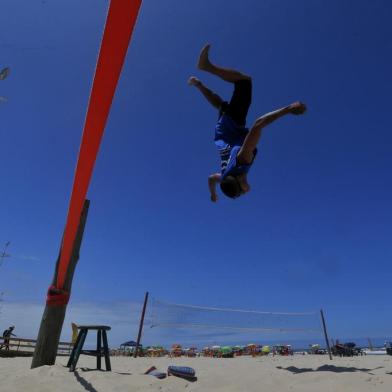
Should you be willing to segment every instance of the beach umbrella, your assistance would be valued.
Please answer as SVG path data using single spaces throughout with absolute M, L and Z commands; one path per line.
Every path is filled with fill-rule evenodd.
M 136 347 L 137 343 L 134 341 L 128 341 L 126 342 L 121 344 L 121 346 Z M 140 343 L 139 346 L 142 346 Z
M 270 346 L 266 345 L 264 346 L 262 346 L 262 352 L 265 353 L 269 353 L 270 351 Z
M 220 350 L 221 350 L 222 353 L 228 353 L 232 352 L 232 347 L 230 346 L 222 346 Z

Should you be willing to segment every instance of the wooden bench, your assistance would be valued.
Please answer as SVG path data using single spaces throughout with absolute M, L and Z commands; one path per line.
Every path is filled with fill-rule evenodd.
M 4 338 L 0 336 L 0 346 L 3 345 L 3 346 L 0 350 L 0 357 L 26 357 L 33 356 L 36 344 L 36 340 L 20 338 L 16 337 L 12 337 L 8 339 L 8 349 L 6 349 Z M 69 356 L 73 347 L 73 344 L 69 342 L 59 342 L 57 354 L 59 356 Z

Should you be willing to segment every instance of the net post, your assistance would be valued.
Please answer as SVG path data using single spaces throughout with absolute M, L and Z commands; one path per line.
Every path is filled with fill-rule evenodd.
M 144 323 L 145 313 L 148 300 L 149 292 L 146 292 L 145 295 L 144 302 L 141 315 L 140 321 L 139 328 L 136 345 L 134 356 L 134 358 L 136 358 L 138 354 L 141 337 Z
M 326 326 L 324 314 L 323 310 L 321 308 L 320 312 L 323 328 L 324 335 L 328 352 L 330 360 L 332 360 L 332 356 L 329 341 Z
M 55 364 L 60 337 L 66 312 L 67 304 L 63 304 L 54 306 L 46 303 L 39 330 L 31 365 L 31 369 L 45 365 L 51 366 Z M 89 209 L 90 201 L 85 199 L 82 212 L 79 221 L 78 229 L 75 240 L 73 245 L 71 258 L 66 272 L 64 288 L 66 292 L 71 293 L 73 276 L 75 271 L 76 265 L 79 259 L 79 255 L 82 242 Z M 59 262 L 61 253 L 61 249 L 57 260 L 52 285 L 55 285 L 57 281 Z

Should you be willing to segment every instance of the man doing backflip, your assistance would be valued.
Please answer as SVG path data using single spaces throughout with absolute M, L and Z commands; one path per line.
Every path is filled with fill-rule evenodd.
M 282 108 L 259 117 L 250 129 L 246 128 L 246 117 L 251 103 L 252 89 L 252 82 L 251 77 L 235 70 L 221 67 L 214 64 L 209 60 L 209 53 L 210 45 L 206 45 L 202 50 L 199 57 L 198 68 L 217 76 L 226 81 L 234 84 L 234 91 L 230 102 L 226 102 L 204 85 L 200 80 L 193 76 L 189 78 L 188 84 L 197 88 L 203 95 L 219 112 L 219 117 L 215 129 L 215 142 L 221 158 L 221 171 L 209 176 L 208 183 L 212 202 L 217 201 L 216 184 L 219 183 L 223 193 L 230 198 L 236 198 L 249 191 L 250 186 L 246 177 L 257 153 L 257 147 L 263 128 L 277 119 L 288 114 L 302 115 L 306 110 L 306 106 L 299 101 Z

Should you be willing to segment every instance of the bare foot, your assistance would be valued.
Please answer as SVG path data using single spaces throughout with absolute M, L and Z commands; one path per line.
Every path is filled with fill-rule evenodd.
M 292 114 L 299 115 L 304 114 L 307 109 L 305 104 L 301 102 L 296 102 L 290 105 L 290 110 Z
M 203 70 L 208 70 L 211 66 L 212 65 L 209 59 L 209 54 L 210 44 L 206 44 L 201 51 L 200 55 L 199 56 L 198 64 L 197 65 L 198 69 Z
M 200 85 L 201 83 L 201 81 L 199 79 L 194 76 L 193 76 L 188 79 L 188 85 L 192 86 L 196 86 L 196 87 Z

